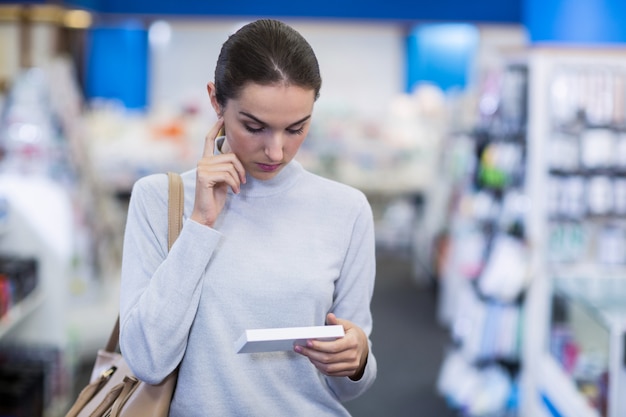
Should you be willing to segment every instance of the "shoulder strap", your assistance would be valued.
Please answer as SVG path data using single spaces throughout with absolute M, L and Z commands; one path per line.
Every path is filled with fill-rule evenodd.
M 168 172 L 169 188 L 168 219 L 168 249 L 170 249 L 177 238 L 182 228 L 182 219 L 184 207 L 184 190 L 181 176 L 178 173 Z
M 182 229 L 184 202 L 184 189 L 182 179 L 178 173 L 168 172 L 168 250 L 170 249 L 180 233 Z M 119 315 L 106 345 L 105 350 L 109 352 L 116 351 L 119 341 Z

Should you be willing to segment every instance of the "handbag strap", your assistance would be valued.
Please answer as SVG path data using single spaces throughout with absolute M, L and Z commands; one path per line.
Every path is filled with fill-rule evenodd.
M 184 199 L 184 189 L 182 179 L 178 173 L 168 172 L 168 250 L 170 250 L 181 231 L 183 221 Z M 115 352 L 119 342 L 119 314 L 105 348 L 106 352 Z
M 168 172 L 169 185 L 168 192 L 168 250 L 171 248 L 178 236 L 182 228 L 183 213 L 184 205 L 184 190 L 181 176 L 178 173 Z

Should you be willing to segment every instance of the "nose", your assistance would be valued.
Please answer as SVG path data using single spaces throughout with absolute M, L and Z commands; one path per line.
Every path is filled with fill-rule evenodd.
M 265 144 L 265 154 L 271 162 L 278 162 L 282 161 L 283 157 L 283 153 L 284 139 L 282 133 L 273 133 L 268 139 Z

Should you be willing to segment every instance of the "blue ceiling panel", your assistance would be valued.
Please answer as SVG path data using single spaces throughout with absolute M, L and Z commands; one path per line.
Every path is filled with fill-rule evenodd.
M 459 0 L 419 1 L 407 2 L 403 0 L 320 0 L 313 2 L 295 2 L 291 0 L 275 0 L 271 2 L 261 2 L 257 0 L 218 1 L 178 0 L 65 0 L 65 4 L 85 7 L 106 13 L 127 14 L 210 16 L 267 17 L 289 17 L 406 20 L 469 21 L 500 22 L 520 23 L 523 0 L 485 0 L 465 1 Z
M 536 43 L 548 42 L 553 43 L 582 44 L 610 44 L 626 42 L 626 0 L 617 0 L 524 0 L 523 21 L 529 33 L 531 42 Z

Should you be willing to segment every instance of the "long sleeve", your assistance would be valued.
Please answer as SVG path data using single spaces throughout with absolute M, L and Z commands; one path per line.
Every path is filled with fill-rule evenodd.
M 373 216 L 364 195 L 356 217 L 340 277 L 336 283 L 333 307 L 332 311 L 337 317 L 349 320 L 361 327 L 367 336 L 370 346 L 368 360 L 364 373 L 361 379 L 355 382 L 348 378 L 326 377 L 330 388 L 341 401 L 348 401 L 362 394 L 373 384 L 377 373 L 377 364 L 369 338 L 372 330 L 372 319 L 370 305 L 373 294 L 376 268 L 375 261 L 375 246 Z
M 189 332 L 198 308 L 203 278 L 208 263 L 221 235 L 214 230 L 186 218 L 179 237 L 168 255 L 167 240 L 167 177 L 161 174 L 143 178 L 136 183 L 131 194 L 124 240 L 121 285 L 120 310 L 120 347 L 130 367 L 140 379 L 150 383 L 158 383 L 174 370 L 182 358 L 185 351 Z

